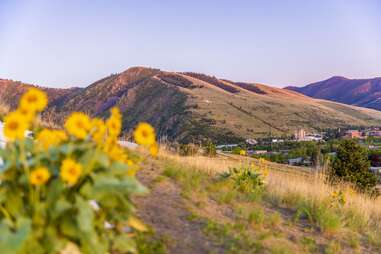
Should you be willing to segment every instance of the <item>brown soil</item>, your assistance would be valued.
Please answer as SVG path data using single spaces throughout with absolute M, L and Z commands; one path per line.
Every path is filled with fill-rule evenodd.
M 187 208 L 185 201 L 180 195 L 181 189 L 171 181 L 165 180 L 166 181 L 155 182 L 156 177 L 160 175 L 159 167 L 151 165 L 138 174 L 139 180 L 150 189 L 150 193 L 143 197 L 136 198 L 136 202 L 138 210 L 138 215 L 144 222 L 152 227 L 155 233 L 165 239 L 167 249 L 168 253 L 183 254 L 222 253 L 222 248 L 209 239 L 202 231 L 203 226 L 203 222 L 195 220 L 188 220 L 192 215 Z

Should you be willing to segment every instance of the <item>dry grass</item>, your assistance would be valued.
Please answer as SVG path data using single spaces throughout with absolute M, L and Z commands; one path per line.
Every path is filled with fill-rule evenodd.
M 0 103 L 0 119 L 1 119 L 8 113 L 10 109 L 8 108 L 10 107 L 2 103 Z
M 340 212 L 349 220 L 348 224 L 355 224 L 356 230 L 367 230 L 371 228 L 381 232 L 381 196 L 376 199 L 372 199 L 365 195 L 353 191 L 350 187 L 345 185 L 337 186 L 332 186 L 326 183 L 324 175 L 315 173 L 307 173 L 307 169 L 295 167 L 288 167 L 283 165 L 272 163 L 268 163 L 269 173 L 267 180 L 267 188 L 272 197 L 290 206 L 297 204 L 298 200 L 306 200 L 318 204 L 326 204 L 332 197 L 332 193 L 336 191 L 343 191 L 346 200 L 345 204 L 340 207 Z M 247 157 L 224 157 L 220 156 L 213 158 L 198 156 L 182 157 L 162 149 L 160 156 L 173 161 L 188 168 L 195 168 L 206 172 L 213 175 L 227 170 L 233 167 L 238 167 L 254 163 L 258 163 L 258 161 Z
M 381 211 L 381 198 L 372 199 L 365 195 L 355 192 L 348 186 L 343 185 L 339 186 L 332 186 L 324 182 L 324 176 L 312 173 L 310 177 L 290 175 L 273 171 L 271 171 L 268 178 L 268 186 L 273 194 L 281 197 L 285 197 L 291 194 L 298 195 L 314 200 L 318 202 L 322 202 L 330 198 L 333 192 L 341 190 L 344 194 L 346 201 L 343 207 L 344 210 L 351 211 L 355 211 L 362 216 L 365 222 L 370 224 L 374 224 L 380 227 Z

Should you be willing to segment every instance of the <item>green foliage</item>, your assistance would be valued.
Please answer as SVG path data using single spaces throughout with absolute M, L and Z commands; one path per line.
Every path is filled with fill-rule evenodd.
M 259 172 L 251 168 L 247 167 L 243 167 L 239 168 L 235 168 L 231 169 L 227 172 L 221 174 L 220 177 L 223 179 L 231 180 L 235 189 L 241 193 L 247 194 L 250 199 L 256 199 L 262 196 L 265 187 L 264 180 L 264 176 Z
M 242 150 L 242 148 L 238 146 L 236 147 L 234 147 L 232 151 L 232 154 L 240 155 L 240 154 Z
M 215 157 L 217 154 L 216 145 L 210 141 L 204 146 L 204 155 L 211 157 Z
M 311 238 L 307 237 L 303 237 L 300 241 L 300 242 L 303 246 L 304 250 L 305 250 L 310 253 L 315 253 L 318 249 L 318 247 L 315 240 Z
M 0 155 L 4 162 L 0 170 L 1 185 L 0 190 L 0 252 L 5 254 L 9 253 L 58 253 L 69 243 L 74 243 L 82 253 L 101 254 L 114 250 L 120 253 L 136 252 L 135 240 L 128 235 L 125 229 L 130 232 L 134 230 L 126 224 L 134 213 L 134 208 L 131 202 L 131 195 L 145 192 L 145 188 L 139 183 L 135 177 L 127 175 L 131 168 L 126 164 L 111 160 L 107 154 L 97 148 L 95 144 L 89 141 L 69 141 L 63 144 L 51 147 L 47 150 L 41 151 L 37 142 L 27 139 L 23 141 L 8 143 L 5 149 L 0 150 Z M 74 185 L 65 184 L 60 177 L 60 167 L 63 160 L 69 157 L 79 162 L 83 167 L 83 172 L 78 182 Z M 42 185 L 35 186 L 31 184 L 30 173 L 32 169 L 41 166 L 47 167 L 51 175 L 48 181 Z M 115 226 L 111 228 L 105 228 L 105 222 Z M 96 200 L 97 205 L 93 205 Z
M 377 181 L 377 177 L 373 173 L 369 171 L 370 163 L 368 159 L 368 155 L 367 151 L 353 140 L 344 140 L 339 144 L 337 151 L 337 155 L 333 163 L 332 168 L 329 175 L 329 179 L 333 182 L 338 180 L 352 183 L 360 191 L 375 194 Z
M 166 247 L 165 246 L 164 239 L 158 238 L 155 236 L 154 232 L 151 231 L 147 233 L 138 233 L 136 237 L 137 252 L 140 254 L 163 254 L 167 253 Z
M 315 202 L 312 200 L 307 200 L 298 204 L 297 209 L 295 216 L 295 219 L 305 218 L 318 227 L 322 232 L 331 233 L 335 233 L 341 228 L 342 224 L 342 219 L 338 213 L 334 209 L 330 208 L 329 204 Z

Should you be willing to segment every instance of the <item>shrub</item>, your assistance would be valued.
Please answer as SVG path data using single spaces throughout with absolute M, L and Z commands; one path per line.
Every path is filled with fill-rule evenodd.
M 199 149 L 198 148 L 196 145 L 192 144 L 181 144 L 179 148 L 179 154 L 182 156 L 193 156 L 197 154 Z
M 329 174 L 329 178 L 331 182 L 336 182 L 334 181 L 340 180 L 352 183 L 360 191 L 375 194 L 376 190 L 377 178 L 373 173 L 369 171 L 370 165 L 367 155 L 367 151 L 353 140 L 344 140 L 339 144 L 337 151 L 337 155 L 333 162 L 332 168 Z
M 232 151 L 232 154 L 240 155 L 240 153 L 242 149 L 243 148 L 241 148 L 237 146 L 238 147 L 234 147 Z
M 145 192 L 145 188 L 134 177 L 137 166 L 129 157 L 129 152 L 118 145 L 117 138 L 121 130 L 121 114 L 117 108 L 112 108 L 110 118 L 105 122 L 100 119 L 93 119 L 82 113 L 73 113 L 65 122 L 66 131 L 45 129 L 38 132 L 35 139 L 25 138 L 26 129 L 36 129 L 35 117 L 47 104 L 47 97 L 41 90 L 31 89 L 22 98 L 18 109 L 5 117 L 4 133 L 8 141 L 5 148 L 0 150 L 0 155 L 3 161 L 0 171 L 0 253 L 79 253 L 87 253 L 136 252 L 136 245 L 131 233 L 135 231 L 145 231 L 145 227 L 134 215 L 135 210 L 131 201 L 131 195 Z M 135 131 L 135 136 L 148 147 L 156 144 L 153 129 L 146 124 L 138 127 Z
M 322 232 L 329 233 L 335 233 L 341 228 L 342 224 L 342 219 L 337 212 L 337 211 L 332 208 L 330 208 L 330 204 L 322 203 L 317 202 L 312 200 L 306 200 L 301 202 L 297 205 L 298 207 L 295 215 L 295 219 L 299 219 L 301 217 L 307 218 L 310 222 L 315 224 Z
M 248 194 L 249 198 L 254 199 L 258 198 L 263 194 L 265 185 L 264 182 L 264 175 L 255 168 L 246 167 L 236 168 L 231 169 L 227 172 L 221 174 L 220 177 L 223 179 L 228 179 L 234 182 L 234 188 L 241 193 Z
M 208 142 L 204 147 L 204 155 L 211 157 L 215 157 L 217 154 L 216 145 L 211 142 Z

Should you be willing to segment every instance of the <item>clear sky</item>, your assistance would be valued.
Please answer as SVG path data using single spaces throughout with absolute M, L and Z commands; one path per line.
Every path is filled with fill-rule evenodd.
M 85 86 L 96 80 L 112 73 L 120 72 L 132 66 L 148 66 L 167 70 L 200 72 L 238 81 L 259 82 L 275 86 L 302 85 L 337 75 L 353 78 L 361 78 L 381 76 L 381 0 L 292 0 L 257 0 L 138 0 L 134 1 L 122 0 L 0 0 L 0 78 L 8 78 L 51 87 Z

